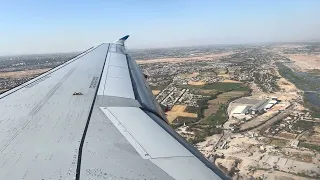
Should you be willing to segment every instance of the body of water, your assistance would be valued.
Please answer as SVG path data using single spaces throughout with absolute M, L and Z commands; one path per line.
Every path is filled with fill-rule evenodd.
M 318 109 L 319 108 L 320 110 L 320 76 L 315 74 L 304 72 L 298 72 L 293 70 L 287 66 L 283 63 L 277 63 L 277 65 L 279 69 L 279 73 L 285 78 L 291 82 L 296 85 L 296 87 L 304 91 L 306 91 L 304 94 L 304 100 L 309 103 L 313 106 Z

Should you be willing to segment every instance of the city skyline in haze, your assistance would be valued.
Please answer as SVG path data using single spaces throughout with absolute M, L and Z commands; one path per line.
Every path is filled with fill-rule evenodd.
M 198 1 L 186 0 L 141 1 L 126 0 L 112 1 L 67 1 L 57 0 L 52 2 L 34 1 L 25 2 L 21 0 L 13 2 L 0 2 L 0 55 L 51 53 L 59 52 L 82 51 L 93 45 L 97 45 L 103 42 L 111 42 L 129 33 L 130 39 L 127 44 L 129 49 L 191 46 L 217 44 L 235 44 L 314 40 L 320 40 L 320 21 L 316 18 L 320 17 L 320 1 L 314 0 L 305 0 L 261 1 L 247 0 L 237 1 L 233 0 L 219 1 L 200 0 Z

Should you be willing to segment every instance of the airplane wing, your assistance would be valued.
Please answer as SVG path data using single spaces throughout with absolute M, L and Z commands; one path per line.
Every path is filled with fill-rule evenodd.
M 89 49 L 63 64 L 27 82 L 0 95 L 0 179 L 48 180 L 83 179 L 90 180 L 121 179 L 154 179 L 177 179 L 181 180 L 192 179 L 196 180 L 209 179 L 229 179 L 218 168 L 208 161 L 191 145 L 168 125 L 165 116 L 151 92 L 136 62 L 129 57 L 123 45 L 128 36 L 126 36 L 113 43 L 105 43 Z

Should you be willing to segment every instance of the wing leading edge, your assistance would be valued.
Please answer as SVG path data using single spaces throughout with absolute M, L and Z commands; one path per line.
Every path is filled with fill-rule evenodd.
M 130 36 L 126 36 L 112 43 L 100 45 L 90 49 L 62 65 L 47 72 L 34 79 L 15 88 L 0 96 L 0 162 L 0 179 L 157 179 L 229 179 L 218 168 L 204 158 L 196 149 L 180 136 L 168 125 L 164 114 L 151 92 L 137 64 L 127 53 L 125 47 L 125 41 Z M 79 95 L 73 95 L 75 91 L 82 93 Z

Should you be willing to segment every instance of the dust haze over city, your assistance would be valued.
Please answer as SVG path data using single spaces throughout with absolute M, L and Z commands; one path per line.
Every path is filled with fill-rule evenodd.
M 126 34 L 130 34 L 126 46 L 131 56 L 148 76 L 147 81 L 156 100 L 164 110 L 169 123 L 178 133 L 197 148 L 209 161 L 217 166 L 226 174 L 234 179 L 320 179 L 320 11 L 320 1 L 314 0 L 254 1 L 249 0 L 231 1 L 190 1 L 132 1 L 127 0 L 116 2 L 93 1 L 15 2 L 0 2 L 0 93 L 5 92 L 69 60 L 90 47 L 105 42 L 112 42 Z

